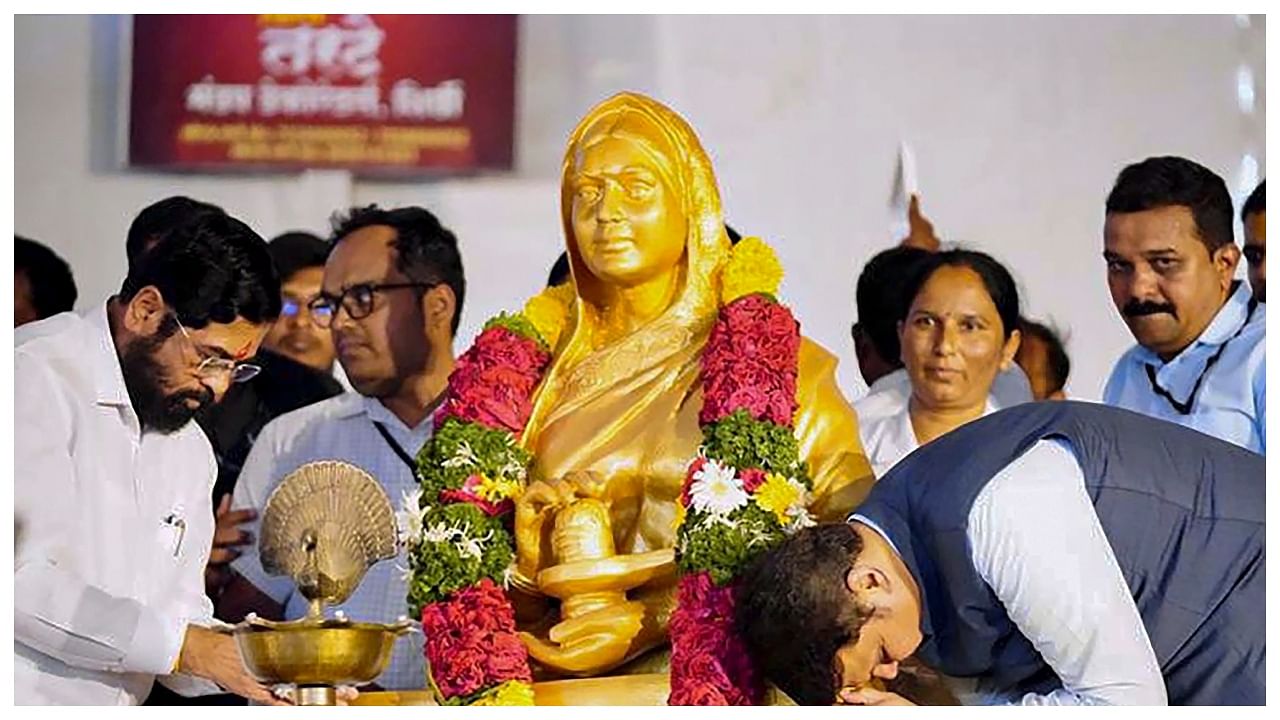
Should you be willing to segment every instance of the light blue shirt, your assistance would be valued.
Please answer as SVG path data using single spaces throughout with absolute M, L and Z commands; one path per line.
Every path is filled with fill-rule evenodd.
M 415 457 L 432 432 L 433 423 L 429 416 L 414 428 L 408 428 L 376 399 L 348 393 L 285 414 L 268 423 L 255 443 L 238 478 L 233 497 L 233 508 L 253 508 L 261 515 L 270 493 L 285 476 L 304 463 L 320 460 L 341 460 L 357 466 L 371 474 L 386 491 L 394 507 L 400 508 L 403 496 L 419 488 L 412 473 L 375 428 L 374 421 L 381 422 L 405 451 Z M 343 611 L 353 621 L 392 622 L 408 614 L 406 559 L 403 547 L 397 557 L 373 564 L 349 600 L 328 610 Z M 389 666 L 376 681 L 383 688 L 393 690 L 424 689 L 426 682 L 422 635 L 417 632 L 398 637 Z M 308 604 L 288 577 L 268 575 L 263 569 L 256 548 L 233 561 L 232 568 L 266 594 L 284 606 L 287 620 L 305 616 Z M 257 521 L 249 529 L 258 537 Z
M 1104 403 L 1180 424 L 1265 455 L 1265 304 L 1259 304 L 1250 317 L 1249 310 L 1251 291 L 1247 284 L 1240 282 L 1207 328 L 1195 342 L 1167 363 L 1142 345 L 1136 345 L 1118 359 L 1102 395 Z M 1171 402 L 1152 387 L 1146 367 L 1149 363 L 1156 368 L 1156 382 L 1180 402 L 1188 402 L 1198 378 L 1204 376 L 1189 414 L 1181 414 Z M 1205 373 L 1206 364 L 1221 349 L 1221 355 L 1216 364 Z

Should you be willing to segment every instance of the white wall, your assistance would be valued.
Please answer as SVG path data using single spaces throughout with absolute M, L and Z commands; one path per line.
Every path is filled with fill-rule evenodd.
M 1219 171 L 1237 193 L 1242 155 L 1249 151 L 1265 166 L 1264 20 L 1255 16 L 1245 29 L 1232 17 L 522 17 L 518 71 L 517 170 L 508 176 L 411 183 L 351 182 L 345 173 L 224 177 L 150 174 L 115 169 L 119 85 L 128 67 L 120 62 L 121 17 L 16 17 L 15 32 L 15 229 L 52 245 L 74 265 L 84 304 L 108 295 L 124 274 L 124 230 L 139 207 L 178 191 L 220 203 L 266 235 L 297 227 L 321 231 L 330 212 L 352 203 L 421 204 L 435 211 L 462 239 L 470 289 L 459 349 L 489 314 L 518 304 L 538 288 L 561 245 L 556 194 L 563 139 L 587 107 L 620 88 L 651 93 L 689 118 L 715 161 L 728 217 L 735 228 L 773 240 L 789 270 L 784 291 L 809 335 L 842 356 L 841 382 L 851 396 L 862 392 L 847 331 L 853 317 L 853 284 L 862 262 L 890 243 L 888 201 L 899 140 L 915 147 L 925 208 L 944 238 L 989 251 L 1007 263 L 1021 282 L 1028 314 L 1051 318 L 1071 333 L 1072 394 L 1097 398 L 1111 363 L 1130 340 L 1107 297 L 1100 258 L 1102 201 L 1121 165 L 1151 154 L 1185 154 Z M 1258 99 L 1252 115 L 1241 113 L 1236 100 L 1237 68 L 1244 62 L 1255 68 Z

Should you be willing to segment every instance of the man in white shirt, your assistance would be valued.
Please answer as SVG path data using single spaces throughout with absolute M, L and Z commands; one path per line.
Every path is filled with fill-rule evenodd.
M 1265 305 L 1254 299 L 1247 284 L 1233 279 L 1241 254 L 1233 238 L 1234 209 L 1225 182 L 1213 172 L 1189 160 L 1177 157 L 1153 157 L 1123 169 L 1107 199 L 1104 241 L 1108 285 L 1114 304 L 1138 343 L 1118 359 L 1103 392 L 1103 402 L 1195 429 L 1265 455 Z
M 218 400 L 232 382 L 250 378 L 257 369 L 248 363 L 280 308 L 279 284 L 263 240 L 241 222 L 217 212 L 178 229 L 132 266 L 119 294 L 83 316 L 64 313 L 26 327 L 15 335 L 15 701 L 20 704 L 136 704 L 145 699 L 157 679 L 184 694 L 216 693 L 219 687 L 254 700 L 274 703 L 271 693 L 245 672 L 233 638 L 210 629 L 212 609 L 204 594 L 203 573 L 214 529 L 210 493 L 216 470 L 207 439 L 191 420 L 198 410 Z
M 1265 469 L 1262 457 L 1187 428 L 1102 405 L 1066 401 L 1025 404 L 969 423 L 927 444 L 881 479 L 847 524 L 828 524 L 800 531 L 764 556 L 743 577 L 736 623 L 765 675 L 802 704 L 911 704 L 899 695 L 876 688 L 872 680 L 893 681 L 900 662 L 912 656 L 944 677 L 967 679 L 952 689 L 969 702 L 1028 704 L 1260 704 L 1265 702 Z
M 309 461 L 335 459 L 351 463 L 374 475 L 395 504 L 417 489 L 416 456 L 432 432 L 432 413 L 442 396 L 453 365 L 452 340 L 458 325 L 466 285 L 456 239 L 429 211 L 414 207 L 386 210 L 373 207 L 356 210 L 335 225 L 333 247 L 325 267 L 321 293 L 309 308 L 315 322 L 331 330 L 340 362 L 359 394 L 345 394 L 281 416 L 267 425 L 254 444 L 235 487 L 233 509 L 254 509 L 260 516 L 272 491 L 287 474 Z M 264 617 L 293 619 L 305 614 L 307 606 L 290 579 L 266 574 L 255 549 L 249 549 L 231 565 L 235 574 L 218 603 L 218 617 L 235 621 L 251 610 Z M 349 600 L 336 608 L 357 621 L 390 622 L 407 614 L 407 558 L 373 565 Z M 396 690 L 423 689 L 426 677 L 420 636 L 409 635 L 398 639 L 390 664 L 376 682 L 381 688 Z

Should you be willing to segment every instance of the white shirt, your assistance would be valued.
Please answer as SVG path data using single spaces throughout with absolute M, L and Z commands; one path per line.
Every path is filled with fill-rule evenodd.
M 1250 317 L 1251 289 L 1241 281 L 1209 325 L 1191 345 L 1166 363 L 1145 347 L 1136 344 L 1117 361 L 1104 390 L 1103 402 L 1189 427 L 1264 455 L 1266 449 L 1265 304 L 1258 304 Z M 1156 393 L 1146 370 L 1148 364 L 1156 369 L 1156 383 L 1181 403 L 1188 402 L 1198 379 L 1203 378 L 1190 413 L 1183 415 L 1164 397 Z M 1206 371 L 1206 364 L 1220 351 L 1216 365 Z
M 895 387 L 871 395 L 863 399 L 871 406 L 870 410 L 857 408 L 860 438 L 875 476 L 880 478 L 901 460 L 918 448 L 919 444 L 912 425 L 909 410 L 910 388 L 909 381 L 904 394 Z M 994 393 L 988 397 L 984 416 L 1003 408 Z M 1028 398 L 1016 402 L 1025 402 L 1031 400 L 1029 392 Z
M 343 460 L 369 472 L 381 485 L 398 509 L 404 496 L 419 488 L 413 474 L 378 432 L 372 422 L 380 421 L 405 451 L 414 458 L 430 436 L 434 426 L 429 416 L 413 429 L 407 427 L 378 401 L 350 392 L 283 415 L 267 424 L 251 449 L 234 489 L 233 508 L 254 508 L 260 516 L 272 491 L 285 476 L 305 463 L 320 460 Z M 408 560 L 402 548 L 398 558 L 381 561 L 370 568 L 348 601 L 331 609 L 343 611 L 354 621 L 393 622 L 408 614 L 407 577 Z M 424 689 L 426 683 L 422 635 L 411 632 L 397 639 L 390 665 L 376 681 L 384 690 Z M 248 551 L 232 563 L 233 569 L 285 608 L 285 618 L 294 619 L 305 616 L 308 604 L 288 577 L 267 575 L 256 552 Z M 248 528 L 258 537 L 257 522 Z
M 885 447 L 880 468 L 870 448 L 877 443 L 876 434 L 884 431 L 886 419 L 896 419 L 906 412 L 912 391 L 910 379 L 905 368 L 900 368 L 877 379 L 870 387 L 867 394 L 853 404 L 860 428 L 860 436 L 877 477 L 915 448 L 914 433 L 909 434 L 911 446 L 905 453 L 898 447 Z M 1014 362 L 1008 369 L 997 373 L 991 389 L 988 404 L 991 409 L 996 410 L 1035 400 L 1025 372 Z
M 147 697 L 155 680 L 175 667 L 188 624 L 210 625 L 213 609 L 204 592 L 203 572 L 212 543 L 213 517 L 210 495 L 217 470 L 208 440 L 194 422 L 169 435 L 142 431 L 131 406 L 103 305 L 83 316 L 66 312 L 15 331 L 15 482 L 14 679 L 16 704 L 138 704 Z M 188 678 L 168 684 L 183 692 L 218 692 L 212 683 Z
M 1028 705 L 1076 705 L 1083 704 L 1164 705 L 1168 703 L 1163 677 L 1141 617 L 1086 490 L 1083 474 L 1073 450 L 1060 440 L 1043 440 L 994 476 L 977 497 L 969 513 L 967 537 L 974 566 L 1002 604 L 1010 618 L 1059 677 L 1063 687 L 1045 695 L 1028 694 L 1017 697 L 998 696 L 981 680 L 944 679 L 965 704 L 1003 702 Z M 884 534 L 876 525 L 855 514 L 852 518 Z

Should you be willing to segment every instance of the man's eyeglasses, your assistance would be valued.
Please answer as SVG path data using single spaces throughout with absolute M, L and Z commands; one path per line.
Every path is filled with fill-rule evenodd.
M 196 369 L 196 374 L 205 378 L 227 375 L 232 383 L 241 383 L 252 379 L 261 372 L 261 368 L 257 365 L 246 363 L 237 363 L 231 359 L 214 356 L 197 344 L 174 312 L 173 316 L 181 333 L 191 345 L 201 360 Z
M 410 283 L 367 284 L 354 285 L 342 291 L 340 295 L 333 295 L 322 292 L 314 299 L 308 305 L 313 322 L 323 328 L 330 328 L 334 318 L 340 309 L 345 310 L 352 320 L 359 320 L 369 316 L 374 310 L 376 293 L 399 289 L 429 289 L 441 283 L 408 282 Z

